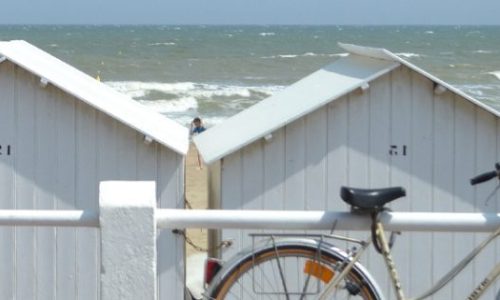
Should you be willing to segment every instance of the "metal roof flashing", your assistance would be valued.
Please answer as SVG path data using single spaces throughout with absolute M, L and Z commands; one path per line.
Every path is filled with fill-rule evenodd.
M 186 154 L 189 146 L 188 129 L 172 120 L 161 115 L 140 104 L 134 100 L 122 94 L 42 50 L 24 41 L 0 41 L 0 58 L 4 57 L 13 63 L 35 75 L 41 78 L 41 84 L 51 84 L 69 94 L 137 131 L 182 155 Z

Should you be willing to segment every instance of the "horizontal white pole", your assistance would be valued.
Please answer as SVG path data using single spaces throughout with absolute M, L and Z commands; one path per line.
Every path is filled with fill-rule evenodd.
M 330 230 L 335 222 L 336 230 L 366 230 L 370 228 L 371 220 L 369 216 L 352 214 L 348 212 L 314 211 L 279 211 L 247 210 L 194 210 L 172 209 L 158 209 L 156 215 L 158 227 L 163 228 L 201 228 L 220 229 L 224 228 L 243 229 L 310 230 Z M 380 217 L 387 230 L 398 231 L 431 231 L 454 232 L 488 232 L 500 227 L 500 214 L 490 213 L 443 213 L 431 212 L 427 213 L 413 212 L 384 212 Z
M 0 226 L 41 226 L 86 227 L 99 227 L 99 218 L 97 212 L 78 210 L 0 210 Z

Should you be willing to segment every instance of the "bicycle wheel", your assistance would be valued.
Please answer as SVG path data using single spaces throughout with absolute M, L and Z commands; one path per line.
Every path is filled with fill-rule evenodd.
M 209 299 L 316 299 L 327 283 L 339 274 L 344 261 L 344 255 L 330 247 L 318 247 L 318 244 L 281 242 L 244 254 L 231 266 L 225 270 L 223 269 L 213 281 L 208 291 Z M 349 273 L 341 282 L 328 299 L 382 299 L 377 286 L 359 263 L 355 265 Z

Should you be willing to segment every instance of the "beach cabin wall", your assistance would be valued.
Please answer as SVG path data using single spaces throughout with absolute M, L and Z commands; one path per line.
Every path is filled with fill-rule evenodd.
M 0 209 L 87 210 L 98 211 L 98 182 L 105 180 L 151 180 L 156 182 L 159 208 L 183 208 L 183 167 L 184 155 L 153 139 L 145 141 L 145 134 L 127 125 L 106 113 L 56 86 L 61 82 L 41 79 L 39 75 L 25 69 L 22 64 L 32 65 L 26 60 L 14 62 L 20 58 L 8 51 L 26 52 L 41 56 L 42 61 L 47 62 L 45 55 L 39 50 L 24 43 L 0 44 L 0 55 L 7 53 L 13 56 L 0 63 Z M 100 299 L 100 240 L 98 228 L 2 227 L 0 231 L 0 299 Z M 184 241 L 165 229 L 159 233 L 158 247 L 159 299 L 184 299 Z M 89 91 L 102 101 L 114 101 L 114 93 L 93 79 L 84 77 L 74 70 L 69 70 L 67 76 L 77 85 L 83 85 L 93 81 Z M 57 62 L 45 65 L 55 71 L 68 67 Z M 125 107 L 129 106 L 128 101 L 120 102 Z M 138 109 L 134 112 L 140 115 L 144 112 Z
M 210 149 L 205 144 L 206 139 L 217 145 L 216 134 L 222 143 L 232 136 L 223 124 L 207 131 L 196 140 L 201 152 L 214 162 L 211 167 L 211 198 L 212 206 L 230 209 L 323 210 L 345 211 L 349 209 L 338 196 L 342 185 L 364 188 L 403 186 L 407 192 L 407 197 L 395 201 L 391 206 L 394 211 L 437 212 L 499 212 L 498 194 L 487 202 L 488 196 L 497 183 L 491 182 L 474 188 L 468 184 L 472 176 L 491 169 L 500 158 L 500 125 L 498 114 L 418 69 L 380 50 L 382 58 L 396 63 L 345 93 L 341 93 L 327 103 L 241 147 L 226 152 Z M 402 233 L 393 249 L 403 286 L 411 296 L 418 296 L 468 253 L 486 234 L 461 233 Z M 491 268 L 492 262 L 500 260 L 499 242 L 488 247 L 466 270 L 434 297 L 434 299 L 459 299 L 470 293 Z M 337 61 L 329 70 L 354 76 L 351 70 L 380 59 L 372 54 L 367 62 L 366 50 L 354 48 L 349 57 Z M 381 257 L 373 251 L 361 260 L 375 276 L 388 299 L 394 299 L 385 267 Z M 219 239 L 235 241 L 233 247 L 223 251 L 222 258 L 229 258 L 242 248 L 251 245 L 251 240 L 247 234 L 255 230 L 223 230 Z M 314 85 L 307 78 L 290 88 L 297 94 L 297 86 L 309 86 L 312 91 L 302 91 L 301 100 L 306 103 L 315 99 Z M 242 116 L 235 116 L 233 120 L 228 120 L 231 130 L 240 132 L 233 122 L 241 122 Z M 484 298 L 493 300 L 499 288 L 498 283 Z M 282 108 L 267 102 L 256 108 L 264 111 L 268 108 Z M 340 80 L 328 83 L 332 90 L 344 82 Z M 352 237 L 367 238 L 369 233 L 351 233 Z M 293 99 L 288 98 L 290 105 L 296 105 Z M 317 74 L 308 78 L 317 78 Z

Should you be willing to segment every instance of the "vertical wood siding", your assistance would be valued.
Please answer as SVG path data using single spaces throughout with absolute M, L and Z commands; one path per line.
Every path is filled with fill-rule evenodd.
M 371 82 L 370 89 L 363 93 L 354 92 L 337 100 L 273 133 L 273 139 L 269 141 L 260 140 L 222 159 L 221 206 L 227 209 L 264 209 L 311 210 L 326 209 L 340 211 L 349 209 L 338 196 L 341 185 L 371 188 L 393 186 L 403 186 L 407 191 L 408 196 L 391 204 L 392 210 L 403 211 L 467 212 L 498 212 L 498 195 L 485 204 L 485 199 L 495 186 L 495 181 L 474 188 L 469 185 L 469 177 L 491 169 L 500 158 L 499 122 L 496 116 L 449 92 L 439 95 L 433 94 L 434 86 L 430 80 L 402 66 L 390 73 Z M 404 286 L 413 297 L 424 291 L 470 251 L 486 235 L 467 233 L 404 233 L 398 239 L 393 252 Z M 486 274 L 494 257 L 498 260 L 500 242 L 496 242 L 448 286 L 436 295 L 433 299 L 457 299 L 467 294 Z M 388 299 L 394 299 L 383 261 L 379 255 L 372 251 L 361 260 L 375 276 Z M 235 247 L 226 251 L 222 256 L 229 257 L 240 248 L 249 245 L 245 232 L 237 230 L 223 230 L 222 239 L 236 239 Z M 493 300 L 498 284 L 484 298 Z M 367 233 L 347 233 L 361 238 L 368 237 Z
M 0 186 L 0 209 L 85 209 L 98 210 L 98 185 L 101 180 L 156 180 L 159 207 L 183 207 L 183 157 L 156 143 L 145 145 L 141 134 L 50 85 L 44 88 L 39 86 L 39 78 L 8 62 L 0 63 Z M 99 230 L 94 228 L 83 228 L 21 227 L 15 228 L 1 227 L 0 232 L 0 258 L 2 265 L 0 272 L 0 299 L 99 299 L 100 265 L 100 243 Z M 181 299 L 185 296 L 183 290 L 184 270 L 183 266 L 184 250 L 184 241 L 167 231 L 162 231 L 158 241 L 159 299 Z M 6 151 L 7 146 L 12 148 L 9 156 Z

